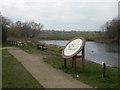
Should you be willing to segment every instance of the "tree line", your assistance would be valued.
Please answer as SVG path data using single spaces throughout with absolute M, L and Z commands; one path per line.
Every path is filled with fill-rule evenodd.
M 111 20 L 106 22 L 105 24 L 101 26 L 101 29 L 103 38 L 107 39 L 111 40 L 110 39 L 115 41 L 119 41 L 120 27 L 120 19 L 119 18 L 115 18 Z
M 17 21 L 14 23 L 9 19 L 6 17 L 2 16 L 1 20 L 2 22 L 2 42 L 4 43 L 8 37 L 11 38 L 37 38 L 35 37 L 39 36 L 41 30 L 43 29 L 44 25 L 40 24 L 42 23 L 37 23 L 33 21 L 27 21 L 23 22 L 21 21 Z

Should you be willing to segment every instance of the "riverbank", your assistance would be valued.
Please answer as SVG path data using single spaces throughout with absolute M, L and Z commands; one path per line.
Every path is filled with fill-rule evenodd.
M 90 31 L 92 32 L 88 31 L 83 31 L 85 32 L 79 31 L 41 31 L 40 35 L 38 37 L 39 40 L 48 40 L 46 39 L 53 40 L 68 40 L 72 39 L 76 37 L 82 37 L 86 38 L 87 41 L 92 41 L 96 39 L 99 33 L 100 32 Z
M 85 50 L 86 54 L 85 52 L 85 57 L 86 59 L 91 61 L 94 62 L 101 64 L 103 62 L 104 62 L 109 66 L 118 67 L 118 53 L 119 55 L 118 45 L 115 43 L 109 44 L 103 43 L 99 43 L 92 41 L 86 41 Z M 47 44 L 49 44 L 58 45 L 55 47 L 60 47 L 62 51 L 61 45 L 63 47 L 70 41 L 68 40 L 39 40 L 35 42 L 31 41 L 31 42 L 24 41 L 20 41 L 18 42 L 25 43 L 23 42 L 28 43 L 41 43 L 46 44 L 46 45 L 48 48 Z M 49 52 L 51 53 L 58 52 L 56 49 L 55 51 L 53 50 L 55 52 L 50 52 L 50 50 L 52 51 L 50 48 Z M 14 42 L 16 41 L 12 42 L 10 43 L 16 43 Z M 60 51 L 58 54 L 61 53 Z M 4 44 L 3 47 L 5 46 Z
M 68 59 L 67 62 L 67 68 L 66 70 L 63 66 L 63 59 L 61 57 L 51 56 L 52 57 L 45 58 L 45 62 L 46 62 L 51 65 L 55 68 L 59 69 L 65 72 L 66 73 L 68 73 L 72 75 L 72 77 L 76 78 L 76 79 L 80 80 L 80 81 L 92 86 L 92 87 L 101 88 L 117 88 L 118 86 L 118 75 L 117 68 L 113 68 L 107 67 L 106 70 L 106 75 L 103 79 L 102 74 L 102 66 L 89 61 L 85 61 L 85 71 L 82 71 L 82 67 L 81 66 L 82 64 L 81 59 L 77 60 L 77 68 L 76 72 L 73 68 L 72 70 L 71 63 L 71 59 Z
M 119 46 L 120 40 L 119 39 L 115 39 L 103 38 L 98 38 L 94 40 L 95 42 L 104 43 L 109 43 L 107 44 L 113 43 L 117 43 Z
M 48 44 L 44 45 L 48 48 L 47 51 L 43 51 L 39 49 L 38 50 L 36 44 L 28 44 L 28 46 L 26 47 L 18 47 L 25 51 L 29 53 L 38 55 L 39 57 L 39 54 L 48 55 L 49 57 L 44 58 L 44 62 L 48 63 L 53 66 L 53 67 L 61 70 L 72 75 L 73 77 L 79 80 L 94 87 L 101 88 L 117 88 L 118 86 L 118 68 L 115 68 L 107 67 L 106 72 L 106 77 L 104 78 L 102 78 L 102 66 L 98 64 L 93 63 L 88 61 L 85 62 L 85 72 L 81 71 L 81 60 L 78 60 L 77 63 L 77 72 L 74 71 L 71 67 L 71 60 L 67 60 L 67 64 L 68 68 L 66 69 L 63 68 L 63 58 L 61 57 L 61 53 L 62 47 L 60 47 L 56 45 L 46 45 Z M 76 75 L 79 75 L 79 77 L 77 78 L 76 77 Z
M 74 38 L 83 37 L 87 40 L 85 41 L 94 41 L 100 43 L 105 43 L 106 44 L 117 43 L 119 46 L 120 40 L 116 39 L 109 39 L 97 37 L 100 35 L 96 34 L 86 35 L 86 37 L 83 33 L 83 35 L 81 34 L 77 34 L 79 35 L 68 36 L 70 35 L 55 35 L 57 36 L 53 35 L 48 36 L 50 35 L 47 36 L 46 34 L 46 36 L 42 35 L 40 37 L 34 38 L 14 38 L 10 37 L 6 40 L 11 41 L 27 41 L 36 42 L 40 40 L 70 40 Z
M 101 64 L 103 62 L 108 63 L 106 64 L 110 66 L 114 66 L 118 67 L 118 45 L 114 43 L 113 44 L 99 43 L 92 41 L 86 41 L 85 50 L 85 57 L 86 59 L 91 61 L 94 62 Z M 64 46 L 63 47 L 70 41 L 68 40 L 40 40 L 39 42 L 48 44 L 52 44 L 60 46 Z M 77 54 L 80 55 L 80 54 L 81 53 Z

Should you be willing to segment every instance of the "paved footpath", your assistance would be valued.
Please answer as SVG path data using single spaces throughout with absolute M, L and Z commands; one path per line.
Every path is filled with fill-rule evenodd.
M 82 83 L 74 78 L 68 74 L 67 74 L 60 70 L 54 68 L 48 64 L 43 61 L 43 57 L 42 55 L 38 56 L 31 54 L 29 54 L 22 50 L 14 47 L 12 48 L 8 48 L 8 50 L 20 63 L 21 61 L 21 65 L 22 63 L 24 67 L 32 74 L 35 79 L 36 77 L 36 80 L 46 88 L 92 88 L 92 87 L 83 83 Z

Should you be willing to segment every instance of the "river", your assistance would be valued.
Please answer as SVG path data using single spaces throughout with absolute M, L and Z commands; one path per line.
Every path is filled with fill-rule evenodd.
M 85 57 L 86 59 L 94 62 L 97 63 L 101 64 L 102 62 L 102 61 L 107 63 L 107 65 L 112 66 L 117 66 L 118 68 L 118 56 L 120 53 L 118 53 L 118 44 L 114 43 L 115 44 L 111 44 L 99 43 L 92 41 L 87 41 L 85 45 Z M 66 40 L 44 40 L 40 41 L 40 42 L 48 44 L 53 44 L 61 46 L 64 46 L 70 41 Z M 79 55 L 82 53 L 77 54 Z

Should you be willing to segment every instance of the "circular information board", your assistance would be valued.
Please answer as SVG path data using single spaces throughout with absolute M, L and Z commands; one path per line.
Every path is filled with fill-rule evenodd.
M 62 57 L 65 58 L 69 58 L 73 57 L 79 53 L 81 51 L 85 44 L 85 40 L 82 36 L 81 38 L 76 38 L 67 43 L 67 44 L 62 52 Z

